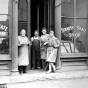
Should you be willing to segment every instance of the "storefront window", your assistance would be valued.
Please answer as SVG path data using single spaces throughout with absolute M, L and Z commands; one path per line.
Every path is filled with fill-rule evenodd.
M 77 47 L 78 52 L 82 53 L 86 53 L 87 51 L 87 47 L 86 49 L 87 45 L 87 25 L 88 21 L 87 23 L 88 13 L 88 9 L 87 11 L 88 7 L 87 4 L 88 6 L 88 1 L 86 0 L 76 0 L 76 25 L 75 32 L 73 32 L 79 36 L 75 37 L 75 42 L 74 40 L 75 44 L 76 49 Z
M 88 1 L 86 0 L 60 0 L 62 1 L 61 4 L 61 16 L 62 14 L 61 19 L 61 24 L 62 22 L 61 27 L 61 41 L 62 39 L 61 53 L 86 53 L 87 51 L 86 47 L 87 45 L 86 38 L 87 40 L 87 33 L 86 35 L 87 31 L 87 14 L 88 16 L 87 12 L 88 14 L 87 7 L 88 9 L 87 5 Z
M 9 54 L 9 15 L 10 17 L 9 10 L 9 0 L 0 0 L 0 54 Z
M 9 4 L 9 0 L 0 0 L 0 14 L 8 14 L 8 9 L 9 5 L 7 4 Z

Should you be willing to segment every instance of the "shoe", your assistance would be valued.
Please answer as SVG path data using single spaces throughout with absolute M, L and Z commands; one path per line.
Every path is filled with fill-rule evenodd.
M 23 72 L 23 74 L 26 74 L 28 72 Z
M 37 69 L 41 69 L 41 67 L 37 67 Z
M 46 67 L 43 69 L 46 71 L 48 71 L 48 68 Z
M 34 66 L 33 68 L 32 66 L 32 70 L 35 70 Z
M 23 71 L 19 71 L 19 74 L 22 75 L 23 73 Z
M 47 74 L 51 73 L 51 71 L 47 71 Z
M 20 73 L 20 75 L 23 75 L 23 73 Z
M 44 71 L 47 71 L 47 68 L 43 68 Z

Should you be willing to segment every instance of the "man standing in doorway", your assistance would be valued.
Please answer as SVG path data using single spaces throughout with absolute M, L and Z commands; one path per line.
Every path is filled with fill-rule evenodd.
M 23 28 L 20 34 L 22 35 L 18 36 L 18 45 L 19 49 L 18 47 L 19 52 L 18 55 L 19 53 L 18 58 L 19 72 L 22 76 L 23 73 L 26 73 L 27 66 L 29 65 L 29 55 L 28 57 L 29 53 L 28 55 L 28 49 L 29 45 L 31 45 L 30 41 L 29 40 L 26 36 L 26 32 Z
M 49 38 L 49 34 L 47 34 L 46 29 L 45 27 L 43 28 L 42 29 L 43 36 L 42 34 L 40 40 L 41 38 L 41 56 L 42 66 L 44 70 L 47 70 L 48 65 L 47 67 L 48 64 L 46 62 L 47 54 L 48 42 Z
M 40 69 L 40 40 L 38 31 L 36 30 L 34 33 L 34 37 L 31 38 L 32 44 L 32 67 L 33 71 L 35 69 Z

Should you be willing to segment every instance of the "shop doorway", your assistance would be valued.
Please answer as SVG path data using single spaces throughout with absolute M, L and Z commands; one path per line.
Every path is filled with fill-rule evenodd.
M 37 30 L 39 32 L 39 36 L 43 35 L 42 34 L 42 29 L 44 26 L 44 4 L 43 0 L 31 0 L 31 37 L 35 36 L 34 35 L 35 30 Z M 32 61 L 33 55 L 32 46 L 31 49 L 31 70 L 33 66 L 33 61 L 32 63 L 33 59 Z M 36 63 L 37 63 L 37 62 L 36 61 Z
M 44 24 L 44 0 L 31 0 L 31 4 L 30 8 L 31 6 L 30 13 L 31 13 L 30 15 L 31 21 L 30 22 L 31 34 L 30 32 L 31 37 L 34 36 L 34 31 L 36 30 L 40 31 L 39 32 L 40 37 L 42 33 L 41 30 L 45 25 Z M 26 0 L 19 0 L 18 5 L 18 35 L 20 35 L 20 33 L 21 29 L 25 29 L 27 33 L 27 37 L 28 35 L 28 30 L 29 30 L 28 28 L 28 19 L 29 21 L 28 16 L 28 1 Z
M 28 28 L 28 23 L 29 25 L 28 20 L 29 20 L 28 17 L 28 1 L 26 0 L 19 0 L 18 5 L 18 35 L 20 35 L 20 31 L 23 29 L 25 29 L 27 33 L 26 37 L 27 36 L 28 38 L 30 34 L 30 38 L 29 39 L 34 36 L 34 31 L 37 30 L 38 30 L 39 34 L 40 37 L 42 34 L 42 28 L 45 27 L 47 31 L 48 34 L 49 32 L 49 30 L 53 29 L 54 31 L 54 14 L 52 14 L 54 11 L 54 4 L 49 4 L 51 3 L 50 1 L 52 0 L 31 0 L 30 7 L 30 20 L 31 18 L 30 23 L 30 28 Z M 31 56 L 30 54 L 31 57 L 29 58 L 32 58 L 32 53 L 30 51 Z M 51 1 L 55 2 L 53 0 Z M 29 67 L 31 67 L 30 65 Z M 31 60 L 30 61 L 31 63 Z
M 37 30 L 38 30 L 39 34 L 40 37 L 42 34 L 42 32 L 41 31 L 44 26 L 44 4 L 43 0 L 31 0 L 31 37 L 34 36 L 34 31 Z
M 28 36 L 28 32 L 30 29 L 28 29 L 28 1 L 26 0 L 19 0 L 18 3 L 18 35 L 20 35 L 21 30 L 24 29 L 25 29 L 27 33 L 26 34 L 27 38 Z M 36 10 L 39 0 L 35 1 L 37 0 L 31 0 L 31 32 L 30 34 L 32 38 L 34 35 L 34 31 L 37 30 L 37 8 Z M 29 61 L 30 63 L 28 67 L 29 70 L 31 66 L 31 59 L 32 55 L 31 54 L 33 53 L 30 52 L 31 57 L 29 57 Z
M 45 0 L 31 0 L 31 4 L 30 8 L 31 6 L 30 13 L 31 13 L 30 16 L 31 20 L 30 21 L 30 26 L 31 26 L 29 30 L 28 27 L 28 19 L 29 21 L 28 16 L 28 1 L 26 0 L 19 0 L 18 5 L 18 35 L 20 35 L 20 31 L 23 29 L 25 29 L 27 33 L 26 34 L 27 38 L 29 35 L 29 31 L 30 29 L 30 34 L 31 36 L 29 37 L 33 37 L 34 35 L 35 30 L 38 30 L 39 34 L 40 37 L 42 34 L 42 28 L 45 27 L 46 27 L 47 31 L 48 29 L 46 25 L 43 24 L 45 23 L 49 23 L 48 22 L 48 18 L 46 18 L 44 17 L 45 12 L 44 11 L 44 6 Z M 31 58 L 30 56 L 30 66 L 28 66 L 28 68 L 32 67 L 32 61 L 31 63 L 32 59 L 31 61 L 32 57 L 32 50 L 30 53 Z M 46 17 L 48 17 L 48 13 L 47 11 L 47 16 Z M 45 18 L 46 20 L 46 22 L 45 22 Z

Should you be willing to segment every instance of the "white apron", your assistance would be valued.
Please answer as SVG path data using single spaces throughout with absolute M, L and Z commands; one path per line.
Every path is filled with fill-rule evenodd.
M 18 63 L 20 67 L 22 65 L 25 66 L 29 64 L 29 58 L 28 49 L 28 45 L 26 44 L 19 46 L 19 50 Z M 18 42 L 21 44 L 24 42 L 30 44 L 30 43 L 27 37 L 23 37 L 19 36 L 18 38 Z
M 49 47 L 47 50 L 47 62 L 54 62 L 52 63 L 56 62 L 57 52 L 57 48 Z
M 51 37 L 48 41 L 48 45 L 49 47 L 47 49 L 47 62 L 54 62 L 52 63 L 56 62 L 57 52 L 58 48 L 60 44 L 60 41 L 55 37 Z

